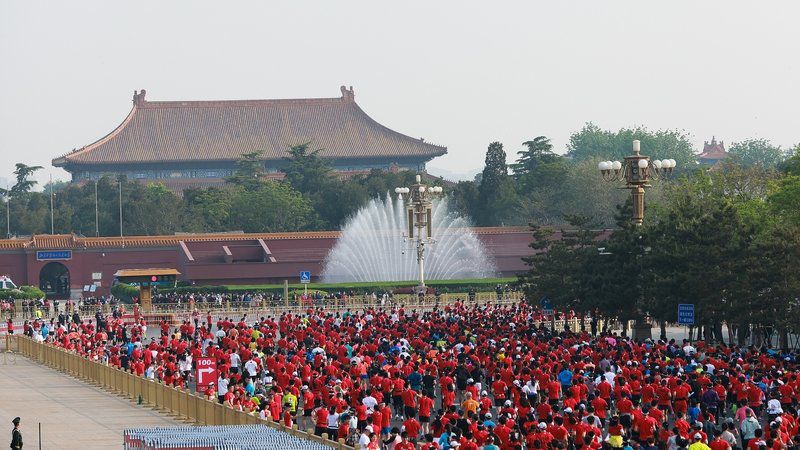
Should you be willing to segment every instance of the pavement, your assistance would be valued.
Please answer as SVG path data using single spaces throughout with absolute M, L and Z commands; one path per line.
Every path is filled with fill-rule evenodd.
M 35 363 L 21 356 L 0 355 L 0 437 L 0 448 L 6 448 L 11 439 L 12 419 L 17 416 L 22 417 L 21 428 L 23 435 L 24 448 L 33 449 L 39 448 L 38 423 L 41 423 L 42 437 L 41 449 L 98 449 L 121 448 L 123 441 L 123 429 L 132 427 L 177 426 L 185 424 L 145 407 L 137 406 L 128 400 L 108 393 L 96 387 Z

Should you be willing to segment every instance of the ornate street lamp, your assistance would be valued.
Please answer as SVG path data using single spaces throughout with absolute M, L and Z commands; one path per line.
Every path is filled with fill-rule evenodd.
M 625 157 L 623 162 L 617 161 L 602 161 L 597 165 L 605 181 L 613 182 L 620 181 L 626 182 L 624 188 L 631 190 L 633 209 L 633 221 L 635 225 L 641 226 L 644 218 L 644 200 L 645 188 L 652 187 L 648 183 L 651 178 L 665 178 L 671 175 L 676 165 L 675 159 L 668 159 L 651 161 L 648 156 L 640 155 L 640 140 L 633 140 L 633 155 Z M 636 339 L 652 338 L 652 331 L 649 323 L 641 320 L 635 320 L 632 336 Z M 642 252 L 646 253 L 650 249 L 642 248 Z M 608 254 L 603 247 L 601 254 Z M 637 259 L 641 265 L 641 254 Z M 640 290 L 639 296 L 644 295 Z
M 651 178 L 667 177 L 672 173 L 676 163 L 674 159 L 655 160 L 651 161 L 649 156 L 640 155 L 640 140 L 633 140 L 633 155 L 625 157 L 623 162 L 617 161 L 602 161 L 597 165 L 605 181 L 611 182 L 625 180 L 625 189 L 630 189 L 633 203 L 633 220 L 636 225 L 642 225 L 644 217 L 644 198 L 645 188 L 652 187 L 648 183 Z
M 424 262 L 425 244 L 433 242 L 432 227 L 432 201 L 435 196 L 442 193 L 442 187 L 436 186 L 427 186 L 421 183 L 421 175 L 416 174 L 415 183 L 410 187 L 399 187 L 394 189 L 400 201 L 405 201 L 407 213 L 407 238 L 414 242 L 416 247 L 419 272 L 419 286 L 415 289 L 418 294 L 424 294 L 426 290 L 424 278 Z M 403 194 L 407 194 L 404 200 Z

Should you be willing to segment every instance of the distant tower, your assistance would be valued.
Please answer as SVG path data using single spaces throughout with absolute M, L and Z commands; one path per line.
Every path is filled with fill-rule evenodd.
M 712 136 L 711 142 L 705 141 L 703 150 L 697 157 L 700 164 L 706 166 L 713 166 L 729 157 L 729 153 L 725 149 L 723 141 L 716 142 L 715 136 Z

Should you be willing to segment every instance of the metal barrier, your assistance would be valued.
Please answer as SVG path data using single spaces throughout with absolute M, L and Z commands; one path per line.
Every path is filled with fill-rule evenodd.
M 467 294 L 442 294 L 438 297 L 431 295 L 421 298 L 411 295 L 396 295 L 385 301 L 380 298 L 374 299 L 370 296 L 353 296 L 346 299 L 323 299 L 310 301 L 306 303 L 291 302 L 275 303 L 266 300 L 247 304 L 240 302 L 223 301 L 222 304 L 214 303 L 153 303 L 153 313 L 165 312 L 176 313 L 189 313 L 196 309 L 202 313 L 210 312 L 214 315 L 222 313 L 238 313 L 251 315 L 255 313 L 264 313 L 274 315 L 279 315 L 284 313 L 303 314 L 309 309 L 321 308 L 328 312 L 344 312 L 348 310 L 361 309 L 403 307 L 407 309 L 429 310 L 451 306 L 458 302 L 462 303 L 468 306 L 490 303 L 497 305 L 509 305 L 517 303 L 523 299 L 523 294 L 519 292 L 505 292 L 499 296 L 495 293 L 477 293 L 472 300 Z
M 292 428 L 285 427 L 280 423 L 262 419 L 256 415 L 236 410 L 185 390 L 174 388 L 98 362 L 60 348 L 36 342 L 26 336 L 9 336 L 10 341 L 16 341 L 16 347 L 21 355 L 49 367 L 87 382 L 94 384 L 103 389 L 172 416 L 177 419 L 201 425 L 233 425 L 264 424 L 297 437 L 320 443 L 335 449 L 352 449 L 341 440 L 337 442 L 316 436 L 312 432 L 298 430 L 296 426 Z

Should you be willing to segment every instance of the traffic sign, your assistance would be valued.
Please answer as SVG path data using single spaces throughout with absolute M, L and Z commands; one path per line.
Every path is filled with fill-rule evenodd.
M 211 357 L 200 357 L 195 360 L 196 364 L 196 388 L 197 392 L 205 392 L 210 384 L 216 382 L 218 375 L 217 370 L 216 359 Z
M 695 322 L 695 304 L 678 304 L 678 324 L 683 325 L 693 325 Z
M 306 284 L 310 283 L 311 281 L 311 272 L 309 271 L 304 271 L 300 272 L 300 282 Z

